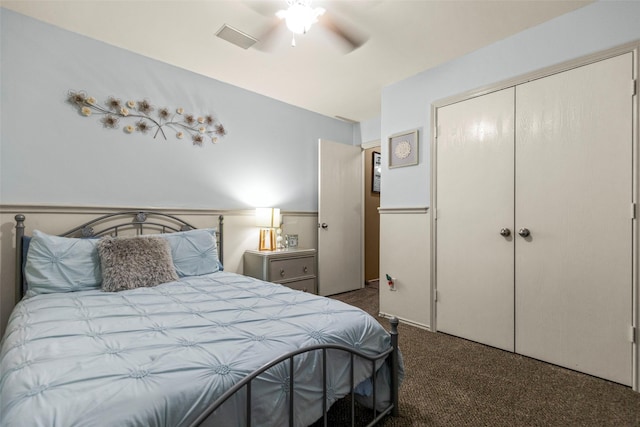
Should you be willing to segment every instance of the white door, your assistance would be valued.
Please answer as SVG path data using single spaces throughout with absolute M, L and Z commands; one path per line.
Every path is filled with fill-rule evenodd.
M 514 351 L 514 294 L 513 237 L 514 174 L 513 167 L 514 89 L 510 88 L 437 109 L 436 222 L 436 277 L 437 297 L 436 308 L 437 330 L 507 350 Z
M 516 100 L 516 229 L 527 228 L 531 234 L 526 238 L 516 235 L 516 352 L 630 386 L 632 378 L 632 344 L 629 338 L 632 321 L 632 231 L 631 207 L 633 196 L 632 90 L 633 55 L 630 53 L 518 86 Z
M 361 288 L 363 284 L 363 255 L 362 160 L 361 147 L 324 140 L 319 140 L 318 239 L 318 291 L 320 295 L 331 295 Z

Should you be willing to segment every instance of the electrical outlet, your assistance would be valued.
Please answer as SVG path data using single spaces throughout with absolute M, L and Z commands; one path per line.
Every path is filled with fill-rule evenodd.
M 396 291 L 396 278 L 391 277 L 390 275 L 386 274 L 387 283 L 390 291 Z

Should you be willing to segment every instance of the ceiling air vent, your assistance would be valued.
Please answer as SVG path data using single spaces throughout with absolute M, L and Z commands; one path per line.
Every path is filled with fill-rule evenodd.
M 253 45 L 259 40 L 249 35 L 226 24 L 225 24 L 217 31 L 216 36 L 229 42 L 244 49 L 247 49 Z

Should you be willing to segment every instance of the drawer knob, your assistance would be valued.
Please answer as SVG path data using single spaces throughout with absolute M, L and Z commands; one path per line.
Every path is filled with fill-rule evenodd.
M 282 269 L 280 271 L 280 276 L 283 277 L 285 276 L 285 271 L 286 270 Z
M 308 271 L 308 267 L 306 266 L 304 266 L 303 271 L 305 273 L 309 272 Z

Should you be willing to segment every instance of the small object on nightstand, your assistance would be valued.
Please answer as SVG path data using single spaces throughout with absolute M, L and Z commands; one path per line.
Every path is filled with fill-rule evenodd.
M 315 249 L 299 249 L 292 248 L 274 251 L 263 251 L 247 250 L 244 255 L 243 262 L 244 275 L 280 284 L 291 288 L 316 294 L 316 253 Z
M 297 248 L 298 244 L 298 235 L 296 234 L 291 234 L 287 235 L 287 247 L 292 248 Z
M 276 248 L 279 250 L 284 249 L 284 241 L 282 235 L 282 229 L 280 228 L 279 227 L 276 231 L 276 236 L 277 234 L 276 241 Z

